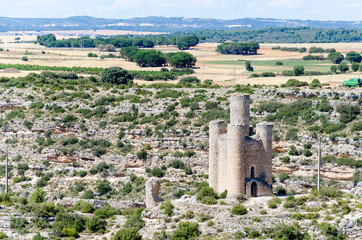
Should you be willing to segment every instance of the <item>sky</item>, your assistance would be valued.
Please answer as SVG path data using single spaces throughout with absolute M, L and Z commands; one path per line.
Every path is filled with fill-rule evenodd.
M 337 20 L 362 21 L 362 0 L 349 0 L 347 1 L 335 0 L 229 0 L 0 0 L 0 16 L 5 17 L 59 18 L 75 16 L 89 16 L 105 18 L 113 18 L 117 19 L 138 17 L 155 16 L 173 17 L 202 18 L 233 19 L 250 17 L 251 18 L 303 19 L 318 20 Z

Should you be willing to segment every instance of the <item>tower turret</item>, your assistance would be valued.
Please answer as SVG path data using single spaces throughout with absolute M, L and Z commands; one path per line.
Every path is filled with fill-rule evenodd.
M 230 103 L 230 124 L 239 125 L 244 125 L 245 130 L 244 131 L 244 136 L 249 134 L 249 125 L 250 115 L 249 111 L 250 107 L 250 96 L 246 94 L 236 94 L 231 96 Z
M 227 140 L 227 156 L 228 160 L 227 165 L 227 170 L 228 182 L 227 184 L 228 196 L 232 197 L 236 197 L 240 194 L 245 192 L 245 161 L 244 156 L 245 154 L 244 150 L 245 144 L 245 127 L 242 125 L 230 124 L 228 125 Z

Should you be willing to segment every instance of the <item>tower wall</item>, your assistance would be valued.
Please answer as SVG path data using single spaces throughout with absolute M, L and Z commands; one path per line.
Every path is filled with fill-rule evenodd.
M 218 184 L 219 186 L 218 179 L 218 172 L 219 150 L 219 136 L 224 133 L 225 133 L 226 129 L 226 126 L 224 121 L 211 121 L 209 125 L 209 186 L 213 188 L 217 193 L 218 191 Z
M 226 173 L 228 177 L 227 188 L 228 192 L 228 196 L 232 197 L 236 197 L 240 194 L 245 192 L 245 161 L 244 156 L 245 134 L 245 127 L 242 125 L 228 124 L 227 141 L 227 160 L 228 158 L 227 166 L 227 171 Z
M 225 191 L 228 183 L 227 170 L 228 163 L 227 162 L 227 134 L 224 134 L 219 137 L 219 153 L 218 172 L 218 193 L 221 193 Z
M 271 123 L 263 122 L 262 123 L 258 123 L 256 126 L 256 133 L 259 138 L 262 142 L 264 149 L 265 153 L 264 151 L 265 156 L 263 159 L 263 171 L 265 174 L 266 180 L 271 186 L 272 182 L 272 132 L 273 126 Z
M 236 94 L 231 96 L 230 101 L 230 124 L 237 125 L 243 125 L 245 129 L 244 130 L 244 136 L 249 134 L 249 130 L 250 110 L 250 96 L 246 94 Z

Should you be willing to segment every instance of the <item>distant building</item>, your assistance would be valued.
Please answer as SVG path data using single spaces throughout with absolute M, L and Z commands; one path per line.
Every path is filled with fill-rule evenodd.
M 236 197 L 241 194 L 245 194 L 249 197 L 266 196 L 272 195 L 272 124 L 265 122 L 256 124 L 256 135 L 250 136 L 251 131 L 249 126 L 250 110 L 250 95 L 239 94 L 231 96 L 230 102 L 230 123 L 227 127 L 224 121 L 211 121 L 209 127 L 209 184 L 216 192 L 221 193 L 227 190 L 229 197 Z

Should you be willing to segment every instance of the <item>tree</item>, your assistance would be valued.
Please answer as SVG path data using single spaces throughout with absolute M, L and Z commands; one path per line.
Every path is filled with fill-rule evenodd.
M 154 50 L 139 50 L 133 57 L 133 59 L 139 66 L 144 67 L 158 67 L 163 66 L 166 62 L 166 60 L 164 56 L 160 51 Z
M 254 70 L 253 67 L 252 67 L 250 62 L 248 60 L 247 62 L 246 60 L 245 65 L 247 71 L 251 71 L 252 72 Z
M 133 82 L 133 76 L 130 74 L 125 70 L 119 67 L 111 67 L 106 69 L 105 69 L 102 74 L 102 79 L 101 77 L 102 82 L 114 84 L 132 84 Z
M 343 73 L 347 72 L 349 69 L 348 65 L 344 63 L 342 63 L 338 65 L 338 69 Z
M 358 71 L 360 66 L 358 63 L 354 62 L 353 62 L 351 67 L 354 72 Z
M 186 52 L 179 52 L 172 54 L 169 58 L 169 62 L 171 66 L 173 66 L 177 68 L 185 68 L 185 67 L 189 68 L 194 66 L 196 62 L 196 58 L 191 54 Z
M 330 68 L 332 73 L 335 74 L 337 71 L 337 66 L 333 65 L 334 66 L 330 66 L 332 67 Z
M 177 47 L 181 50 L 186 50 L 190 48 L 192 46 L 196 46 L 199 42 L 199 38 L 194 36 L 187 36 L 183 37 L 177 38 Z
M 344 58 L 344 56 L 339 52 L 333 52 L 329 53 L 327 58 L 333 62 L 334 64 L 338 64 L 342 62 Z
M 362 56 L 358 53 L 354 51 L 350 51 L 352 52 L 348 52 L 346 55 L 346 60 L 347 60 L 352 63 L 360 63 L 362 60 Z
M 295 66 L 293 69 L 293 70 L 295 76 L 299 76 L 304 75 L 304 70 L 305 70 L 304 66 L 297 65 L 299 66 Z
M 132 62 L 133 61 L 135 60 L 133 58 L 135 54 L 139 51 L 141 50 L 138 47 L 134 46 L 129 46 L 127 47 L 122 47 L 122 50 L 121 48 L 120 53 L 121 57 L 127 60 Z

